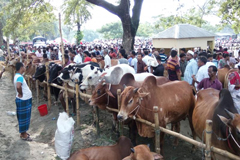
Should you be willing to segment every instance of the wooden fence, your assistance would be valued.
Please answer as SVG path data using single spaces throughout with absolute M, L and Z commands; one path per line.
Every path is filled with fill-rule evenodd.
M 159 126 L 158 107 L 159 106 L 154 106 L 153 109 L 154 113 L 153 113 L 155 123 L 153 123 L 143 119 L 130 117 L 130 118 L 134 120 L 150 126 L 154 128 L 155 132 L 155 152 L 160 154 L 160 131 L 178 138 L 181 139 L 198 147 L 205 149 L 205 160 L 211 160 L 211 152 L 213 152 L 223 156 L 226 157 L 230 158 L 234 160 L 240 160 L 240 157 L 237 156 L 227 151 L 211 146 L 212 126 L 212 121 L 207 119 L 206 123 L 205 134 L 206 139 L 205 137 L 206 144 L 203 143 L 192 139 L 179 133 L 175 132 Z M 66 93 L 65 99 L 66 103 L 66 111 L 69 116 L 68 96 L 67 92 L 75 93 L 76 97 L 77 119 L 77 126 L 81 125 L 80 124 L 80 120 L 79 99 L 79 95 L 84 98 L 88 98 L 87 99 L 91 98 L 91 95 L 85 94 L 80 92 L 79 90 L 79 86 L 77 81 L 75 81 L 75 90 L 67 88 L 67 83 L 64 83 L 64 87 L 52 83 L 48 83 L 49 77 L 49 67 L 50 66 L 46 65 L 46 71 L 47 83 L 46 81 L 42 82 L 47 85 L 48 103 L 48 108 L 50 111 L 51 107 L 51 99 L 50 86 L 58 88 L 64 90 Z M 99 111 L 98 107 L 94 107 L 95 112 L 97 133 L 98 137 L 100 136 L 99 117 Z M 115 112 L 119 112 L 121 104 L 120 103 L 120 96 L 121 90 L 117 90 L 118 105 L 118 109 L 114 109 L 112 108 L 106 107 L 108 111 Z M 36 83 L 37 101 L 38 103 L 39 101 L 39 92 L 38 85 L 39 83 L 37 79 Z M 120 134 L 123 135 L 123 126 L 121 122 L 120 122 L 119 126 L 120 130 Z M 30 82 L 29 79 L 28 82 Z

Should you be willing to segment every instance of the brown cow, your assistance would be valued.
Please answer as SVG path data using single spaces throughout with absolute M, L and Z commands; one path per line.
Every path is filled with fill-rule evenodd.
M 223 88 L 226 88 L 225 83 L 225 77 L 228 72 L 230 69 L 230 68 L 227 64 L 224 68 L 218 69 L 218 78 L 219 80 L 222 84 Z
M 192 121 L 192 113 L 195 103 L 195 99 L 190 86 L 187 82 L 183 81 L 176 81 L 167 83 L 159 86 L 157 82 L 155 77 L 150 76 L 146 78 L 140 88 L 130 87 L 125 88 L 121 95 L 121 106 L 120 111 L 118 114 L 118 119 L 124 121 L 130 116 L 135 116 L 146 120 L 154 123 L 153 106 L 159 106 L 159 125 L 165 128 L 168 123 L 178 123 L 187 116 L 189 116 L 188 118 L 193 135 L 195 135 L 193 129 L 191 119 Z M 145 137 L 154 137 L 154 129 L 147 125 L 143 124 L 139 122 L 136 122 L 139 135 Z M 160 138 L 161 150 L 162 151 L 164 132 L 161 132 Z M 176 129 L 179 133 L 180 129 L 180 123 Z M 175 146 L 179 142 L 175 139 Z
M 132 152 L 129 156 L 124 158 L 123 160 L 159 160 L 164 158 L 160 155 L 156 153 L 150 151 L 149 147 L 146 145 L 139 145 L 131 149 L 131 153 Z
M 123 136 L 121 137 L 120 137 L 116 145 L 110 146 L 93 147 L 85 149 L 81 149 L 73 154 L 69 159 L 70 160 L 121 160 L 127 156 L 130 155 L 131 151 L 131 149 L 133 146 L 129 138 Z
M 213 132 L 211 142 L 212 146 L 228 151 L 239 156 L 240 156 L 240 116 L 234 106 L 232 98 L 230 92 L 226 89 L 222 89 L 219 94 L 219 91 L 211 88 L 199 91 L 197 99 L 196 105 L 193 112 L 193 125 L 196 133 L 201 140 L 203 132 L 204 134 L 206 120 L 208 119 L 213 121 L 212 126 Z M 216 153 L 212 153 L 212 159 L 227 159 L 226 157 L 222 157 Z M 226 138 L 228 140 L 222 140 Z M 221 140 L 217 139 L 220 138 Z

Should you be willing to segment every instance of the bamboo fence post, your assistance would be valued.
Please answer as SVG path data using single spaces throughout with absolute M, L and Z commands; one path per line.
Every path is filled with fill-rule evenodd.
M 206 120 L 206 125 L 205 132 L 206 142 L 205 140 L 206 145 L 205 154 L 205 160 L 211 160 L 211 144 L 212 130 L 212 120 Z
M 76 78 L 75 83 L 76 87 L 75 85 L 76 89 L 76 104 L 77 118 L 77 126 L 80 126 L 80 117 L 79 104 L 79 86 L 78 81 Z
M 48 82 L 49 80 L 49 62 L 47 62 L 46 65 L 46 70 L 47 84 L 47 88 L 48 102 L 48 108 L 50 111 L 51 107 L 51 98 L 50 85 Z
M 61 48 L 62 58 L 62 62 L 64 66 L 65 63 L 64 53 L 63 42 L 62 34 L 61 23 L 61 13 L 59 13 L 59 28 L 61 39 Z
M 65 99 L 66 107 L 66 111 L 69 117 L 69 112 L 68 99 L 68 93 L 67 84 L 65 81 L 64 85 L 65 89 Z
M 120 99 L 121 89 L 118 89 L 117 91 L 118 105 L 118 111 L 120 111 L 121 103 Z M 123 126 L 122 122 L 118 122 L 119 124 L 120 137 L 121 136 L 123 136 Z
M 154 106 L 153 108 L 154 112 L 155 129 L 155 152 L 159 154 L 160 154 L 160 132 L 159 123 L 158 110 L 158 106 Z
M 39 80 L 37 78 L 36 83 L 36 91 L 37 103 L 39 103 Z

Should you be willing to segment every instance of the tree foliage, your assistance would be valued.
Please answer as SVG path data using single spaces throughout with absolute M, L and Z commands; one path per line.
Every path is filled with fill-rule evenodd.
M 233 29 L 236 34 L 239 34 L 240 32 L 240 0 L 215 0 L 215 4 L 216 3 L 220 4 L 220 8 L 218 14 L 221 18 L 222 27 L 224 27 L 229 24 L 230 24 L 232 29 Z
M 47 32 L 51 32 L 53 29 L 52 23 L 55 19 L 55 17 L 53 13 L 53 8 L 51 4 L 42 0 L 9 0 L 3 8 L 0 14 L 1 18 L 5 18 L 6 22 L 3 27 L 3 31 L 4 35 L 8 37 L 11 36 L 13 40 L 17 38 L 22 39 L 28 39 L 30 35 L 35 34 L 46 34 Z
M 78 23 L 81 25 L 85 23 L 90 19 L 92 18 L 91 13 L 89 10 L 91 8 L 92 8 L 91 4 L 87 2 L 84 0 L 65 0 L 63 6 L 62 6 L 64 13 L 64 23 L 71 26 Z
M 99 33 L 95 31 L 91 30 L 84 30 L 83 33 L 84 35 L 83 40 L 88 41 L 86 42 L 91 42 L 95 40 L 95 39 L 99 39 L 100 37 Z
M 122 38 L 123 32 L 123 31 L 122 27 L 121 22 L 111 22 L 113 23 L 109 23 L 103 26 L 98 30 L 97 31 L 102 34 L 104 35 L 102 36 L 106 39 L 109 39 Z

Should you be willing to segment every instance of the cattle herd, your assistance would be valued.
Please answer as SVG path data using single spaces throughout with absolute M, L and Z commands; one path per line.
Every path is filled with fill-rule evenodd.
M 136 144 L 136 134 L 145 137 L 154 137 L 155 132 L 153 128 L 145 124 L 129 119 L 133 117 L 141 118 L 150 122 L 154 123 L 153 106 L 158 106 L 159 125 L 165 128 L 167 124 L 171 124 L 173 130 L 180 133 L 180 121 L 188 118 L 190 129 L 194 140 L 197 136 L 204 141 L 205 123 L 207 119 L 213 120 L 213 131 L 211 145 L 227 151 L 240 157 L 240 116 L 234 106 L 232 98 L 228 90 L 224 88 L 220 91 L 211 88 L 199 91 L 195 96 L 191 86 L 186 81 L 177 81 L 171 82 L 165 77 L 157 77 L 149 73 L 136 74 L 133 68 L 125 64 L 121 64 L 113 66 L 108 69 L 101 69 L 98 63 L 90 62 L 79 64 L 70 63 L 68 66 L 63 67 L 60 61 L 49 61 L 49 63 L 39 63 L 43 60 L 30 54 L 27 61 L 27 57 L 22 54 L 22 60 L 26 67 L 26 72 L 23 74 L 31 77 L 32 84 L 37 80 L 43 82 L 46 78 L 46 64 L 49 68 L 49 79 L 48 83 L 54 83 L 61 86 L 64 82 L 68 84 L 67 88 L 74 89 L 76 79 L 79 84 L 79 89 L 83 92 L 90 89 L 92 90 L 92 96 L 89 101 L 90 105 L 96 106 L 104 110 L 107 106 L 111 108 L 118 109 L 117 89 L 121 89 L 120 104 L 121 104 L 119 113 L 113 113 L 113 121 L 112 128 L 118 131 L 117 122 L 122 120 L 126 126 L 128 124 L 131 141 L 128 137 L 120 137 L 117 143 L 113 146 L 95 147 L 79 150 L 71 155 L 70 160 L 147 160 L 162 159 L 164 155 L 162 147 L 163 147 L 164 133 L 160 134 L 160 141 L 161 155 L 150 151 L 149 147 L 145 145 Z M 65 93 L 59 89 L 52 87 L 51 92 L 55 97 L 56 102 L 59 99 L 66 112 Z M 13 66 L 20 61 L 20 57 L 15 57 L 6 61 L 9 66 Z M 76 114 L 75 98 L 74 94 L 69 92 L 68 95 L 73 105 L 73 114 Z M 213 152 L 212 159 L 227 159 Z M 178 145 L 178 140 L 176 137 L 173 145 Z M 225 77 L 226 71 L 220 71 Z

